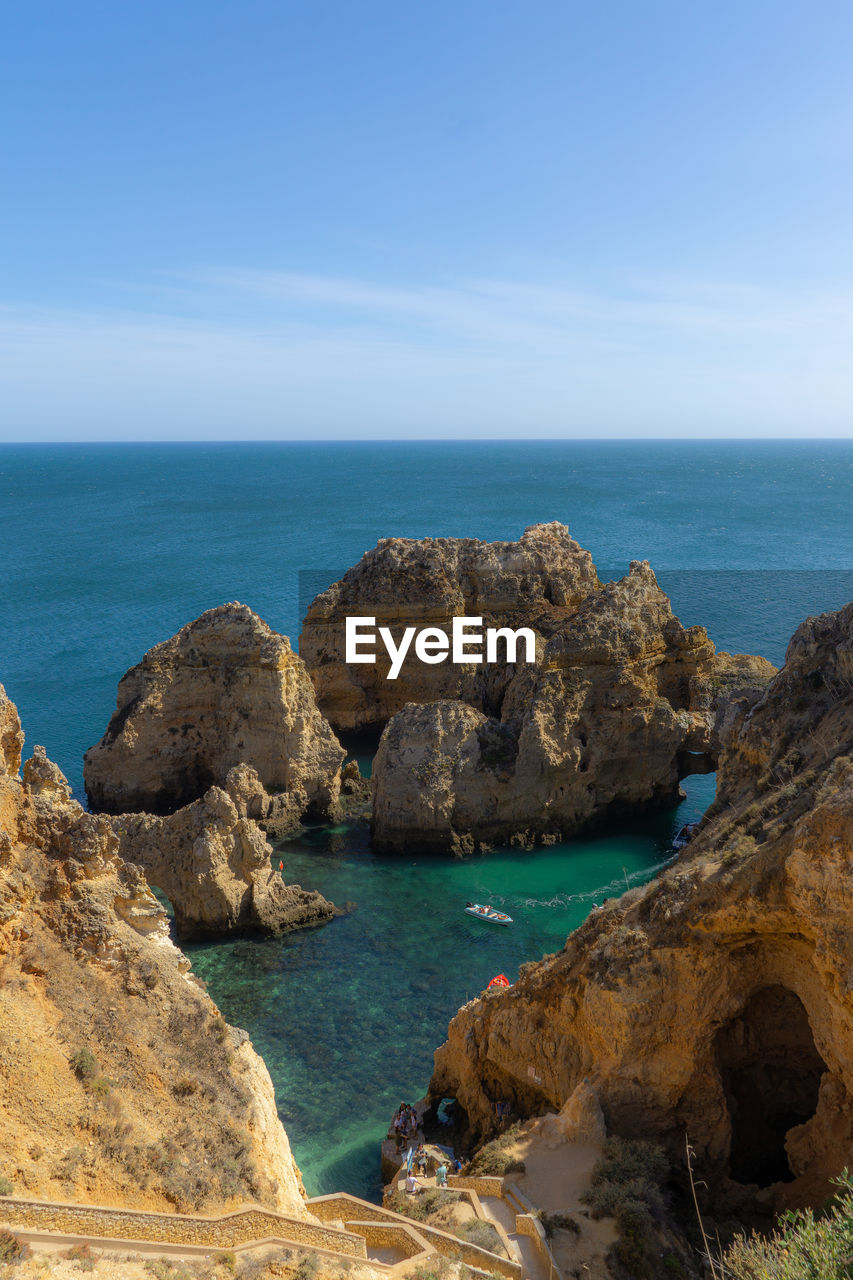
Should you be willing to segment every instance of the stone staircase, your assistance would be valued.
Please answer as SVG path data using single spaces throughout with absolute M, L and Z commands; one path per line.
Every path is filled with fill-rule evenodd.
M 527 1280 L 523 1267 L 508 1248 L 509 1257 L 502 1257 L 445 1231 L 344 1193 L 312 1198 L 307 1203 L 308 1210 L 324 1222 L 335 1222 L 348 1231 L 365 1235 L 369 1243 L 378 1243 L 386 1231 L 388 1243 L 395 1239 L 401 1248 L 411 1249 L 406 1259 L 407 1263 L 420 1255 L 458 1258 L 470 1267 L 489 1273 L 498 1273 L 512 1280 Z M 404 1233 L 410 1244 L 404 1244 Z
M 238 1253 L 263 1247 L 319 1253 L 342 1262 L 363 1261 L 392 1276 L 408 1270 L 413 1262 L 425 1263 L 437 1256 L 457 1258 L 476 1270 L 503 1275 L 509 1280 L 528 1280 L 521 1262 L 501 1257 L 455 1236 L 353 1196 L 341 1193 L 313 1198 L 305 1203 L 312 1220 L 293 1217 L 258 1205 L 246 1205 L 225 1214 L 213 1216 L 173 1214 L 142 1210 L 0 1197 L 0 1224 L 37 1248 L 58 1248 L 84 1243 L 99 1251 L 190 1257 L 225 1251 Z

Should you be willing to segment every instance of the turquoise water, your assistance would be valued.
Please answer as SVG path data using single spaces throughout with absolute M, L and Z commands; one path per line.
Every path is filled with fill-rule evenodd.
M 585 919 L 593 904 L 646 880 L 670 858 L 672 837 L 681 822 L 700 817 L 713 795 L 713 776 L 686 779 L 687 800 L 676 810 L 616 829 L 600 838 L 527 853 L 509 849 L 470 859 L 381 857 L 371 852 L 365 827 L 311 830 L 301 840 L 278 845 L 288 879 L 318 888 L 339 905 L 352 904 L 349 914 L 320 929 L 293 934 L 283 940 L 245 940 L 187 947 L 194 967 L 229 1020 L 248 1028 L 276 1083 L 279 1106 L 309 1192 L 319 1194 L 342 1188 L 369 1198 L 380 1193 L 378 1146 L 397 1103 L 423 1096 L 431 1073 L 433 1051 L 444 1039 L 449 1018 L 501 971 L 514 982 L 520 964 L 561 948 L 568 933 Z M 471 919 L 462 909 L 467 900 L 490 903 L 513 917 L 513 926 L 499 927 Z
M 685 625 L 702 622 L 721 648 L 758 652 L 779 663 L 792 630 L 806 614 L 839 607 L 853 597 L 850 515 L 853 496 L 853 442 L 569 442 L 424 444 L 74 445 L 0 446 L 0 526 L 2 541 L 0 679 L 20 708 L 29 743 L 43 743 L 76 788 L 82 785 L 82 754 L 102 734 L 115 704 L 117 680 L 151 647 L 207 608 L 237 598 L 295 641 L 308 600 L 384 535 L 516 538 L 528 523 L 563 520 L 605 573 L 622 574 L 632 558 L 650 559 Z
M 590 551 L 604 576 L 622 574 L 631 558 L 649 558 L 683 623 L 703 623 L 719 646 L 782 660 L 789 635 L 806 614 L 837 608 L 853 597 L 850 515 L 853 503 L 853 442 L 722 442 L 41 446 L 0 446 L 0 521 L 3 549 L 0 679 L 19 706 L 29 746 L 42 742 L 80 793 L 83 751 L 100 737 L 113 710 L 118 679 L 146 650 L 208 607 L 239 598 L 295 641 L 307 602 L 380 538 L 390 534 L 515 538 L 534 521 L 561 519 Z M 311 832 L 283 852 L 288 877 L 355 908 L 322 929 L 271 941 L 238 941 L 193 948 L 193 961 L 229 1021 L 247 1028 L 270 1068 L 280 1109 L 309 1190 L 376 1191 L 378 1142 L 393 1106 L 424 1091 L 435 1049 L 458 1005 L 501 970 L 513 979 L 521 962 L 559 948 L 596 899 L 651 875 L 666 857 L 674 828 L 705 810 L 714 780 L 693 777 L 684 806 L 601 838 L 529 854 L 508 851 L 466 861 L 383 859 L 371 854 L 363 827 Z M 517 919 L 509 931 L 471 921 L 460 909 L 467 899 L 492 901 Z

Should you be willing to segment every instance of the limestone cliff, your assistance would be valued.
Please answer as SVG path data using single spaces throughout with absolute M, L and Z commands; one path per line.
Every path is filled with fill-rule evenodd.
M 853 1143 L 853 918 L 853 603 L 838 613 L 807 620 L 791 640 L 785 665 L 757 702 L 746 699 L 730 710 L 715 806 L 677 863 L 651 883 L 597 909 L 558 954 L 525 967 L 513 989 L 477 999 L 458 1012 L 435 1059 L 431 1097 L 456 1096 L 476 1134 L 490 1132 L 496 1100 L 506 1100 L 523 1116 L 560 1108 L 585 1077 L 597 1091 L 610 1131 L 662 1140 L 677 1160 L 683 1153 L 685 1132 L 696 1150 L 699 1175 L 707 1184 L 717 1213 L 822 1201 L 829 1178 L 850 1162 Z
M 264 792 L 254 771 L 243 765 L 227 774 L 224 788 L 211 787 L 201 799 L 167 816 L 132 814 L 110 817 L 110 822 L 119 839 L 119 855 L 126 861 L 142 866 L 150 883 L 165 892 L 174 909 L 176 929 L 181 939 L 216 937 L 232 932 L 253 931 L 271 933 L 321 923 L 333 917 L 334 907 L 318 892 L 287 884 L 272 863 L 272 849 L 255 821 L 247 815 L 247 810 L 262 809 Z
M 276 633 L 246 606 L 233 603 L 210 610 L 152 649 L 120 680 L 116 710 L 101 741 L 86 753 L 83 772 L 90 806 L 97 811 L 166 813 L 202 797 L 212 784 L 222 786 L 230 770 L 241 763 L 252 766 L 268 791 L 286 793 L 292 812 L 327 816 L 337 799 L 343 750 L 316 705 L 312 684 L 302 661 L 292 650 L 287 638 Z
M 646 562 L 633 562 L 628 576 L 588 595 L 553 631 L 534 666 L 521 666 L 506 688 L 499 720 L 460 701 L 405 706 L 385 728 L 374 764 L 374 838 L 378 848 L 469 851 L 498 842 L 526 843 L 562 838 L 610 815 L 674 801 L 681 777 L 712 767 L 720 731 L 734 702 L 763 688 L 775 669 L 763 659 L 716 652 L 703 627 L 683 628 Z
M 300 654 L 311 672 L 319 706 L 335 728 L 343 730 L 383 725 L 408 702 L 424 703 L 442 699 L 460 699 L 489 714 L 497 711 L 516 664 L 468 665 L 407 663 L 395 681 L 386 680 L 390 664 L 380 650 L 376 664 L 354 665 L 345 663 L 344 629 L 346 616 L 375 616 L 377 626 L 389 627 L 397 643 L 407 626 L 450 628 L 454 616 L 480 616 L 485 626 L 530 627 L 541 637 L 549 636 L 599 584 L 590 553 L 579 546 L 565 526 L 555 522 L 529 527 L 518 541 L 486 543 L 475 539 L 429 538 L 421 540 L 384 538 L 338 581 L 312 601 L 300 636 Z
M 123 862 L 111 819 L 85 812 L 70 796 L 64 777 L 39 748 L 18 774 L 23 737 L 15 709 L 0 686 L 0 1142 L 3 1174 L 21 1195 L 156 1208 L 214 1208 L 255 1198 L 291 1213 L 304 1213 L 300 1179 L 277 1115 L 269 1074 L 244 1033 L 228 1026 L 190 971 L 190 964 L 169 939 L 167 921 L 138 867 Z

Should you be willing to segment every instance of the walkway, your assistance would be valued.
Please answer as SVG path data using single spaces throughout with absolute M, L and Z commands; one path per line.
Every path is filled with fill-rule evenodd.
M 386 1272 L 391 1280 L 415 1266 L 431 1263 L 436 1256 L 461 1257 L 469 1266 L 514 1280 L 526 1280 L 522 1266 L 445 1232 L 352 1196 L 342 1194 L 318 1197 L 306 1202 L 306 1211 L 312 1217 L 298 1218 L 256 1205 L 246 1205 L 228 1214 L 206 1217 L 102 1206 L 27 1200 L 12 1196 L 0 1197 L 0 1224 L 36 1248 L 49 1252 L 83 1243 L 102 1253 L 141 1253 L 149 1256 L 204 1257 L 227 1250 L 238 1254 L 261 1248 L 279 1248 L 323 1255 L 348 1269 L 353 1262 L 366 1261 L 378 1272 Z
M 294 1249 L 323 1255 L 347 1265 L 361 1260 L 394 1278 L 439 1256 L 461 1258 L 468 1266 L 512 1280 L 561 1280 L 535 1211 L 517 1188 L 500 1177 L 449 1177 L 447 1189 L 457 1191 L 470 1203 L 477 1217 L 494 1225 L 507 1255 L 503 1257 L 444 1230 L 343 1193 L 317 1197 L 306 1201 L 307 1218 L 295 1217 L 251 1203 L 219 1216 L 186 1215 L 120 1208 L 0 1197 L 0 1224 L 39 1248 L 49 1249 L 85 1243 L 98 1250 L 199 1257 L 222 1251 L 243 1252 L 261 1247 Z
M 549 1277 L 549 1269 L 541 1257 L 530 1235 L 520 1233 L 517 1229 L 518 1214 L 503 1197 L 481 1195 L 479 1199 L 485 1219 L 504 1231 L 514 1251 L 517 1260 L 522 1264 L 525 1280 L 551 1280 L 554 1274 L 553 1267 Z

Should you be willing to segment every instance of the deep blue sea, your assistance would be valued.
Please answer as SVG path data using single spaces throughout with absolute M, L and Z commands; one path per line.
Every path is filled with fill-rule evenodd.
M 624 573 L 630 559 L 649 559 L 684 624 L 703 623 L 719 647 L 762 654 L 779 664 L 793 628 L 808 614 L 838 608 L 853 597 L 853 442 L 594 442 L 0 446 L 0 522 L 3 556 L 0 680 L 19 707 L 29 747 L 42 742 L 78 790 L 82 784 L 82 753 L 101 736 L 114 706 L 117 681 L 149 648 L 210 606 L 240 599 L 295 642 L 308 601 L 384 535 L 515 538 L 534 521 L 562 520 L 591 553 L 604 578 Z M 650 876 L 666 859 L 676 827 L 708 806 L 714 778 L 692 778 L 680 809 L 535 854 L 506 851 L 468 860 L 378 858 L 363 827 L 317 828 L 282 848 L 288 877 L 354 909 L 327 926 L 276 940 L 242 940 L 190 948 L 192 960 L 228 1020 L 247 1028 L 270 1068 L 280 1110 L 310 1193 L 338 1189 L 377 1194 L 379 1141 L 396 1102 L 421 1096 L 430 1075 L 432 1054 L 456 1008 L 500 970 L 514 980 L 520 963 L 557 949 L 597 899 Z M 460 913 L 468 898 L 493 900 L 517 920 L 511 930 L 490 929 Z

